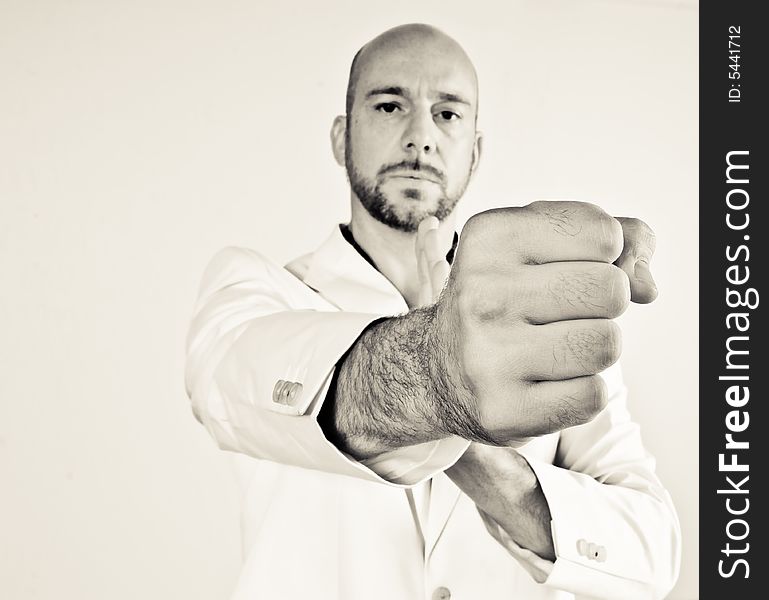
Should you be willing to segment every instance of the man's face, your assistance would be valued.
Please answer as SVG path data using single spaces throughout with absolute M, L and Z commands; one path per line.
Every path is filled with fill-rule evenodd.
M 477 156 L 476 132 L 477 88 L 473 70 L 464 54 L 460 57 L 444 44 L 428 42 L 405 44 L 370 52 L 360 67 L 352 109 L 347 116 L 345 164 L 353 192 L 373 217 L 391 227 L 403 231 L 415 231 L 420 221 L 431 214 L 442 220 L 452 211 L 465 190 Z

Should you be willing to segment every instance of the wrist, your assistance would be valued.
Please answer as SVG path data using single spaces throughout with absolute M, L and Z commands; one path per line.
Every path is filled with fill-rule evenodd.
M 455 435 L 471 441 L 494 445 L 497 443 L 486 429 L 482 426 L 475 393 L 463 374 L 459 336 L 460 328 L 455 315 L 445 306 L 450 300 L 445 295 L 443 301 L 429 308 L 431 312 L 430 326 L 426 338 L 426 348 L 428 380 L 430 384 L 428 391 L 432 403 L 436 408 L 436 417 L 442 430 L 446 435 Z
M 399 447 L 432 441 L 447 436 L 439 427 L 434 398 L 431 392 L 428 349 L 434 312 L 431 308 L 414 309 L 405 315 L 383 319 L 368 328 L 359 338 L 342 366 L 338 389 L 338 401 L 334 408 L 335 426 L 347 451 L 357 458 L 368 458 Z
M 537 505 L 541 492 L 536 476 L 526 460 L 516 450 L 473 443 L 458 461 L 446 472 L 460 487 L 474 499 L 479 508 L 492 515 L 502 524 L 506 524 L 521 511 L 527 511 L 531 507 Z

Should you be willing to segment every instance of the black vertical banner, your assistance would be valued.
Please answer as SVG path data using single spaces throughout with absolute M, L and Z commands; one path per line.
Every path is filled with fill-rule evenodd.
M 769 96 L 765 91 L 769 72 L 766 61 L 767 22 L 758 15 L 763 3 L 738 0 L 704 2 L 700 9 L 700 399 L 700 598 L 741 599 L 769 597 L 769 566 L 766 562 L 767 465 L 769 461 L 766 374 L 769 368 L 765 350 L 768 343 L 764 304 L 769 303 L 769 291 L 764 284 L 769 266 L 766 261 L 767 219 L 763 205 L 767 202 L 767 121 L 769 117 Z

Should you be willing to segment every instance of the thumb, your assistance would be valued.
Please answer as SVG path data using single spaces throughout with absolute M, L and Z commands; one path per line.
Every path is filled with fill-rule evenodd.
M 442 290 L 450 270 L 450 266 L 446 260 L 445 253 L 441 251 L 438 235 L 439 220 L 435 217 L 431 217 L 422 222 L 428 222 L 424 231 L 424 249 L 425 259 L 428 267 L 431 291 L 431 300 L 436 301 Z
M 624 241 L 623 250 L 615 264 L 627 274 L 630 282 L 631 298 L 633 302 L 644 304 L 654 301 L 659 293 L 650 268 L 650 262 L 656 247 L 656 239 L 654 233 L 647 224 L 638 219 L 633 218 L 617 217 L 622 227 Z
M 415 248 L 419 285 L 419 291 L 418 302 L 420 306 L 426 306 L 433 303 L 434 299 L 433 282 L 433 269 L 431 265 L 426 247 L 429 243 L 427 239 L 429 232 L 437 228 L 438 222 L 435 217 L 428 217 L 421 221 L 418 227 L 415 243 Z
M 658 294 L 658 290 L 650 269 L 649 263 L 647 259 L 641 257 L 636 260 L 634 268 L 635 280 L 635 292 L 631 284 L 631 300 L 640 303 L 649 303 L 656 299 Z

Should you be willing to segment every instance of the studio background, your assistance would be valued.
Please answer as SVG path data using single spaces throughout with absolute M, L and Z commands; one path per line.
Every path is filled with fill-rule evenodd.
M 110 1 L 0 0 L 0 597 L 10 599 L 225 599 L 238 576 L 240 555 L 237 491 L 228 460 L 192 416 L 183 386 L 184 340 L 203 267 L 220 247 L 237 244 L 258 249 L 282 263 L 317 246 L 348 213 L 349 195 L 343 171 L 333 162 L 328 134 L 333 116 L 343 112 L 348 65 L 358 47 L 385 29 L 406 22 L 428 22 L 445 30 L 466 48 L 480 76 L 480 127 L 485 133 L 482 163 L 461 205 L 462 217 L 493 206 L 524 204 L 547 197 L 593 201 L 614 215 L 644 218 L 657 233 L 658 245 L 653 265 L 661 296 L 652 306 L 632 306 L 621 319 L 624 336 L 623 364 L 632 411 L 678 509 L 684 536 L 682 575 L 670 599 L 697 597 L 697 316 L 697 4 L 690 0 L 554 0 L 491 2 L 281 2 L 148 0 Z

